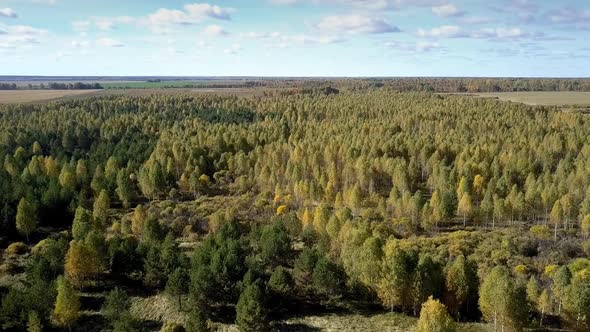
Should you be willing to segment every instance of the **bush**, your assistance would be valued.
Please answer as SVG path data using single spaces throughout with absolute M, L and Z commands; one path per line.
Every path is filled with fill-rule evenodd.
M 10 244 L 5 251 L 6 256 L 7 255 L 16 255 L 23 254 L 27 252 L 27 247 L 24 243 L 20 242 L 16 242 L 11 244 Z

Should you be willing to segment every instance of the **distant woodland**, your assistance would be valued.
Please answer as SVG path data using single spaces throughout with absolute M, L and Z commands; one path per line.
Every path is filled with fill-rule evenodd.
M 392 311 L 419 317 L 415 331 L 458 331 L 465 322 L 485 322 L 491 331 L 518 331 L 547 328 L 590 331 L 590 116 L 553 107 L 540 107 L 454 95 L 438 95 L 428 92 L 497 91 L 590 91 L 589 80 L 475 79 L 423 79 L 369 80 L 327 88 L 311 81 L 303 93 L 260 97 L 118 96 L 75 99 L 38 105 L 0 106 L 0 244 L 2 250 L 0 324 L 5 330 L 33 330 L 40 326 L 53 329 L 135 331 L 149 329 L 132 304 L 140 297 L 162 295 L 180 313 L 177 318 L 158 322 L 157 330 L 206 331 L 221 323 L 235 323 L 241 331 L 279 330 L 281 320 L 297 315 L 335 311 L 374 313 Z M 90 293 L 95 306 L 85 302 Z

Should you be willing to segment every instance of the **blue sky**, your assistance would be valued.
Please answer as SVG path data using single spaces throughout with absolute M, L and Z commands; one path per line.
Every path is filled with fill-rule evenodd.
M 121 0 L 0 0 L 0 75 L 133 75 L 224 76 L 505 76 L 590 77 L 590 0 L 487 0 L 248 0 L 196 2 L 191 1 Z

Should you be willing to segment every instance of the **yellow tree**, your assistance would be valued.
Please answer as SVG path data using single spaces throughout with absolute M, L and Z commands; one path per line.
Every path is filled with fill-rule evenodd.
M 473 213 L 473 205 L 471 197 L 468 193 L 464 193 L 459 201 L 457 210 L 458 214 L 462 215 L 463 219 L 463 225 L 465 228 L 466 224 L 466 221 L 467 217 L 471 217 Z
M 416 326 L 415 332 L 453 332 L 458 330 L 456 324 L 449 314 L 445 305 L 433 299 L 431 295 L 427 301 L 423 303 L 420 313 L 420 317 Z
M 80 305 L 80 301 L 78 296 L 72 286 L 67 279 L 60 275 L 57 280 L 57 296 L 55 306 L 52 315 L 52 323 L 58 327 L 71 329 L 71 327 L 79 317 Z

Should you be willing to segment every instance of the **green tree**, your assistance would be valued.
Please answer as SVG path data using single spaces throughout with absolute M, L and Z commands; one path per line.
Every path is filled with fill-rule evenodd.
M 126 292 L 117 287 L 110 291 L 105 298 L 101 311 L 105 318 L 112 324 L 117 321 L 129 310 L 130 306 L 130 301 L 128 296 Z
M 187 291 L 189 282 L 188 277 L 186 271 L 182 267 L 178 267 L 168 276 L 168 280 L 166 286 L 166 291 L 168 295 L 172 297 L 177 299 L 178 303 L 179 309 L 182 309 L 182 297 Z
M 118 173 L 116 179 L 117 187 L 115 191 L 119 199 L 122 203 L 124 208 L 128 208 L 131 200 L 135 199 L 135 192 L 133 184 L 128 173 L 126 169 L 121 169 Z
M 293 288 L 293 281 L 291 276 L 287 270 L 281 266 L 277 266 L 274 270 L 270 278 L 267 286 L 270 291 L 278 295 L 283 296 L 290 294 Z
M 420 317 L 416 326 L 415 332 L 452 332 L 457 331 L 457 326 L 447 311 L 445 305 L 430 297 L 427 301 L 423 303 L 420 313 Z
M 572 275 L 568 267 L 564 265 L 559 268 L 553 273 L 552 278 L 551 290 L 554 297 L 557 302 L 558 306 L 558 315 L 561 315 L 561 311 L 563 304 L 565 297 L 566 299 L 567 290 L 572 278 Z
M 316 264 L 312 274 L 313 286 L 317 293 L 329 296 L 330 297 L 335 297 L 341 293 L 345 281 L 343 272 L 340 267 L 325 257 L 320 257 Z
M 584 269 L 584 270 L 577 272 L 573 277 L 571 281 L 571 285 L 568 289 L 567 295 L 567 299 L 564 303 L 564 309 L 571 321 L 575 322 L 575 327 L 581 331 L 590 329 L 590 269 Z
M 208 332 L 209 330 L 208 325 L 206 319 L 201 310 L 197 307 L 196 307 L 189 311 L 185 328 L 187 332 Z
M 506 268 L 502 266 L 496 266 L 486 277 L 481 285 L 479 303 L 482 314 L 485 320 L 494 324 L 494 331 L 497 331 L 499 325 L 503 329 L 520 330 L 527 324 L 528 308 L 526 300 L 526 294 L 524 290 L 516 285 L 513 279 Z
M 78 207 L 75 212 L 74 219 L 72 225 L 72 235 L 75 240 L 80 240 L 84 239 L 91 229 L 92 225 L 92 216 L 91 212 L 87 210 L 82 207 Z
M 29 235 L 32 234 L 36 230 L 38 222 L 37 211 L 35 204 L 31 203 L 28 199 L 22 198 L 19 202 L 17 207 L 16 222 L 16 228 L 20 234 L 25 236 L 28 243 Z
M 257 282 L 254 282 L 246 287 L 240 296 L 236 308 L 236 323 L 241 332 L 261 332 L 269 330 L 269 325 L 267 319 L 266 309 L 264 307 L 264 296 Z
M 466 259 L 463 255 L 459 255 L 448 267 L 446 270 L 446 276 L 445 280 L 446 284 L 446 288 L 450 294 L 450 297 L 448 305 L 451 313 L 457 317 L 462 310 L 467 313 L 471 312 L 472 303 L 477 302 L 477 290 L 478 284 L 477 273 L 477 269 L 474 263 Z
M 108 212 L 110 207 L 110 199 L 107 190 L 102 190 L 97 198 L 94 203 L 93 208 L 93 216 L 98 224 L 102 227 L 106 224 L 108 216 Z

